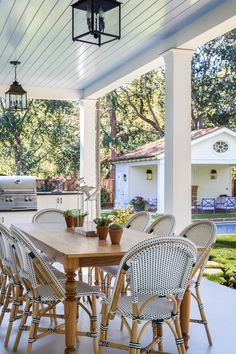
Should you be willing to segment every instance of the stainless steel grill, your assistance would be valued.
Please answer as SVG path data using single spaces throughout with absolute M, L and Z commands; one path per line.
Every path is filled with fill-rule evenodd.
M 37 203 L 36 182 L 36 178 L 33 176 L 0 176 L 0 211 L 7 210 L 37 210 Z

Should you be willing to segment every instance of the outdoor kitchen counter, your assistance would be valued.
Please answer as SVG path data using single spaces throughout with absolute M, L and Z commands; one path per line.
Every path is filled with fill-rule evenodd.
M 41 192 L 37 192 L 37 209 L 33 209 L 25 210 L 24 208 L 20 209 L 4 210 L 0 210 L 0 223 L 4 224 L 8 227 L 13 223 L 31 223 L 33 217 L 36 212 L 45 209 L 52 208 L 62 210 L 82 208 L 83 203 L 82 198 L 84 196 L 79 193 L 72 191 L 66 191 L 61 193 Z
M 41 196 L 42 195 L 48 195 L 46 196 L 54 195 L 52 196 L 59 195 L 57 196 L 66 195 L 76 195 L 81 194 L 79 191 L 79 193 L 76 191 L 62 191 L 61 193 L 47 192 L 37 192 L 37 195 Z

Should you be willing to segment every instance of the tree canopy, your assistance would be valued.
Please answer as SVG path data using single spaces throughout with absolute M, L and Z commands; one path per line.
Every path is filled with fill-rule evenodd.
M 116 135 L 111 135 L 109 109 L 106 98 L 100 98 L 100 108 L 103 140 L 102 141 L 103 165 L 106 166 L 105 175 L 108 171 L 109 151 L 112 147 L 118 154 L 130 151 L 148 142 L 153 141 L 164 136 L 165 127 L 164 125 L 165 103 L 165 68 L 164 66 L 150 72 L 112 92 L 113 100 L 115 102 L 116 116 Z M 236 29 L 226 34 L 198 48 L 195 52 L 192 62 L 192 130 L 208 127 L 224 125 L 236 130 Z
M 6 111 L 1 103 L 0 122 L 0 172 L 6 174 L 34 174 L 42 178 L 50 176 L 60 175 L 65 177 L 72 174 L 78 174 L 79 166 L 79 127 L 78 106 L 74 103 L 66 101 L 30 100 L 28 108 L 25 112 L 16 112 Z

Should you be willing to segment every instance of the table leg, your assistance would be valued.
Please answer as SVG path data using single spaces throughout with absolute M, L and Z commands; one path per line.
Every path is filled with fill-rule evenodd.
M 183 300 L 181 304 L 180 313 L 180 320 L 181 328 L 185 345 L 186 351 L 188 348 L 188 341 L 190 337 L 189 334 L 190 321 L 190 317 L 191 297 L 191 292 L 189 288 L 187 288 Z
M 76 354 L 75 344 L 76 346 L 76 340 L 77 318 L 77 310 L 76 287 L 76 279 L 75 281 L 77 266 L 76 268 L 70 269 L 65 268 L 66 278 L 65 288 L 66 292 L 66 298 L 64 303 L 65 321 L 65 354 Z

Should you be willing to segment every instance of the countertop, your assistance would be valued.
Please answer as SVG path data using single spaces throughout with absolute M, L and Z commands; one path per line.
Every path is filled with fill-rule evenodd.
M 73 191 L 62 191 L 61 193 L 47 192 L 37 192 L 37 195 L 41 196 L 42 195 L 47 195 L 45 196 L 52 195 L 56 195 L 60 196 L 67 195 L 75 195 L 82 194 L 81 192 Z

